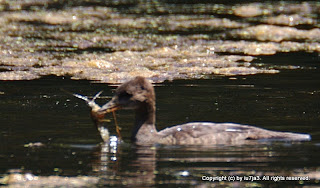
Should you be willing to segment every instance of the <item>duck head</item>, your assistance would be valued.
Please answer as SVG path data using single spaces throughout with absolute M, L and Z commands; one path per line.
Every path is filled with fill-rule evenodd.
M 143 107 L 143 106 L 147 106 L 149 105 L 154 106 L 155 104 L 155 94 L 154 89 L 151 83 L 146 79 L 143 77 L 139 76 L 121 85 L 116 89 L 114 97 L 107 103 L 101 107 L 98 111 L 98 112 L 103 114 L 107 113 L 121 109 L 131 109 L 136 110 Z

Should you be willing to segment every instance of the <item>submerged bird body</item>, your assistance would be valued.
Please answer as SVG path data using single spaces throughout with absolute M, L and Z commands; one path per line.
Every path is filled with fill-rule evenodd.
M 136 142 L 141 144 L 146 143 L 154 143 L 176 145 L 230 145 L 249 144 L 253 140 L 270 140 L 295 141 L 309 140 L 310 136 L 306 134 L 298 134 L 294 133 L 282 132 L 271 131 L 264 129 L 251 126 L 231 123 L 222 123 L 200 122 L 185 123 L 187 124 L 178 125 L 173 127 L 167 128 L 159 132 L 155 132 L 154 130 L 138 132 L 136 135 Z M 148 137 L 148 132 L 151 132 Z
M 172 145 L 210 145 L 229 144 L 233 145 L 249 143 L 253 140 L 274 140 L 299 141 L 310 140 L 310 135 L 304 134 L 272 131 L 252 126 L 229 123 L 194 122 L 188 123 L 167 128 L 158 132 L 155 126 L 155 94 L 154 89 L 151 83 L 143 77 L 137 77 L 119 86 L 116 90 L 115 96 L 107 103 L 100 108 L 94 111 L 94 114 L 98 114 L 97 117 L 101 117 L 101 114 L 120 109 L 131 109 L 135 110 L 135 124 L 132 135 L 132 140 L 139 145 L 161 144 Z

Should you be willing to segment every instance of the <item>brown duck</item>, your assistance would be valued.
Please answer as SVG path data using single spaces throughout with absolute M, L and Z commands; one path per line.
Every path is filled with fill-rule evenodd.
M 187 123 L 170 127 L 160 131 L 157 131 L 155 125 L 155 94 L 153 86 L 148 80 L 139 76 L 119 86 L 116 90 L 114 97 L 107 103 L 101 107 L 101 108 L 92 101 L 87 101 L 88 103 L 92 102 L 92 115 L 93 119 L 96 123 L 103 118 L 106 113 L 121 109 L 131 109 L 135 111 L 135 123 L 132 135 L 132 140 L 139 145 L 161 144 L 172 145 L 218 145 L 222 144 L 233 145 L 252 143 L 252 140 L 272 140 L 295 141 L 306 141 L 311 139 L 310 135 L 296 133 L 272 131 L 252 126 L 229 123 L 196 122 Z

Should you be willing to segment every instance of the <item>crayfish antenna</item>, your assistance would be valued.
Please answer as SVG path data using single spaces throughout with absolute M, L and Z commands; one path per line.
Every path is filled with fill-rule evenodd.
M 81 94 L 72 94 L 76 97 L 85 101 L 86 101 L 87 105 L 92 109 L 92 111 L 96 112 L 97 111 L 101 108 L 98 104 L 95 103 L 95 99 L 97 99 L 100 95 L 103 92 L 101 91 L 99 92 L 94 96 L 92 100 L 88 99 L 88 97 L 80 95 Z

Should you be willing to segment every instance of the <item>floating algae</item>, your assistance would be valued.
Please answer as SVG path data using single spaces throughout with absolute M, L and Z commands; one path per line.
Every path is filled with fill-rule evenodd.
M 252 62 L 256 56 L 300 51 L 320 53 L 320 33 L 318 21 L 320 4 L 316 2 L 274 2 L 239 4 L 190 3 L 186 4 L 170 2 L 148 1 L 134 1 L 130 0 L 102 2 L 98 1 L 53 1 L 23 0 L 19 1 L 0 1 L 1 14 L 0 21 L 0 80 L 26 80 L 37 79 L 45 75 L 69 76 L 73 79 L 84 79 L 108 83 L 122 83 L 138 75 L 147 77 L 154 82 L 162 82 L 166 80 L 205 78 L 212 75 L 221 75 L 228 76 L 258 74 L 263 73 L 272 74 L 280 72 L 267 66 L 257 66 Z

